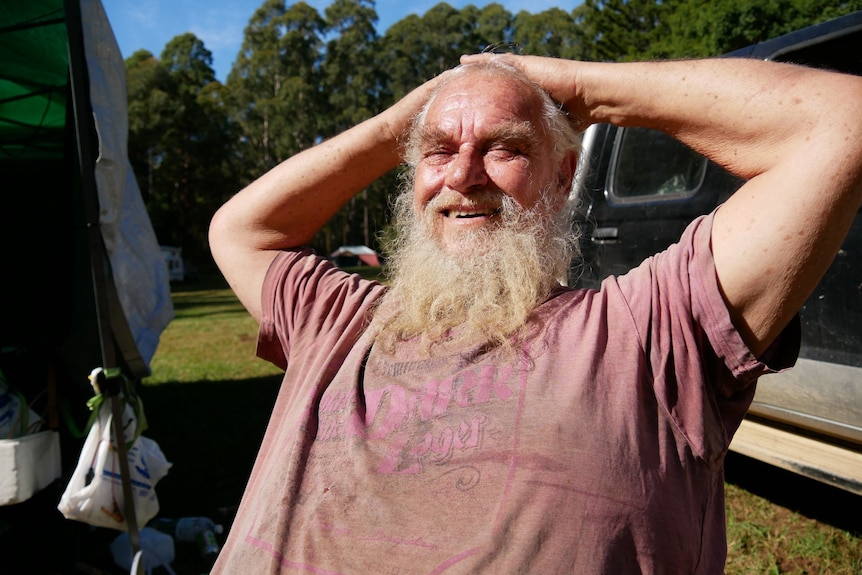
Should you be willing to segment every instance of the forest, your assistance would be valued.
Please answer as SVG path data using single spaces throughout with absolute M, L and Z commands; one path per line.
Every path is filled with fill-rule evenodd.
M 141 49 L 125 60 L 129 103 L 129 155 L 160 244 L 182 247 L 186 258 L 205 266 L 210 261 L 206 235 L 211 215 L 226 199 L 279 162 L 381 111 L 422 82 L 457 64 L 461 54 L 478 52 L 493 44 L 506 44 L 519 53 L 596 61 L 619 61 L 716 56 L 810 25 L 862 9 L 862 0 L 586 0 L 570 12 L 555 8 L 534 14 L 523 11 L 513 14 L 497 3 L 458 9 L 441 2 L 422 15 L 412 14 L 390 26 L 381 36 L 376 30 L 377 17 L 374 0 L 333 0 L 322 14 L 304 2 L 265 0 L 247 24 L 242 45 L 224 84 L 215 79 L 211 54 L 201 40 L 189 32 L 172 38 L 158 56 Z M 376 249 L 388 231 L 390 197 L 400 184 L 395 171 L 371 185 L 345 205 L 311 243 L 322 254 L 327 255 L 341 245 L 365 244 Z

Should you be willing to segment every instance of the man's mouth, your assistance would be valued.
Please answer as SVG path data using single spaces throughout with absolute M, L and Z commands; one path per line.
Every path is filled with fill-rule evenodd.
M 491 210 L 471 209 L 446 209 L 441 212 L 447 218 L 459 218 L 464 219 L 486 217 L 490 218 L 500 213 L 501 208 Z

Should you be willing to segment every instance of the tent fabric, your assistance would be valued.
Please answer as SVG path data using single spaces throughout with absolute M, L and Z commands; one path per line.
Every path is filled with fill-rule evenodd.
M 63 157 L 63 132 L 66 120 L 66 89 L 68 82 L 68 52 L 63 0 L 13 0 L 0 3 L 0 159 L 17 159 L 24 160 L 47 157 Z
M 174 316 L 167 269 L 127 155 L 128 117 L 124 62 L 100 0 L 81 0 L 85 50 L 90 86 L 90 97 L 99 144 L 99 151 L 96 163 L 96 179 L 100 208 L 100 223 L 121 305 L 141 355 L 148 365 L 156 350 L 160 334 Z
M 377 252 L 367 246 L 361 245 L 357 245 L 353 246 L 341 246 L 330 255 L 330 258 L 349 257 L 356 257 L 366 265 L 379 267 L 381 264 Z
M 156 349 L 160 335 L 173 316 L 167 269 L 127 156 L 128 121 L 124 63 L 100 0 L 13 0 L 0 3 L 0 164 L 18 172 L 29 170 L 55 170 L 77 157 L 75 149 L 69 149 L 75 139 L 67 137 L 70 101 L 70 24 L 81 21 L 89 94 L 89 104 L 97 139 L 94 170 L 99 207 L 99 230 L 102 234 L 120 306 L 110 305 L 113 325 L 127 324 L 141 357 L 148 366 Z M 68 193 L 60 192 L 70 199 L 77 184 L 65 182 L 58 174 L 57 181 L 68 185 Z M 2 194 L 40 193 L 39 187 L 22 191 L 7 189 Z M 30 301 L 4 302 L 8 305 L 40 305 L 42 301 Z M 19 215 L 37 221 L 39 214 L 26 213 Z M 31 258 L 40 258 L 39 248 L 33 247 Z M 3 206 L 14 205 L 15 200 L 8 195 Z M 80 19 L 66 16 L 80 9 Z

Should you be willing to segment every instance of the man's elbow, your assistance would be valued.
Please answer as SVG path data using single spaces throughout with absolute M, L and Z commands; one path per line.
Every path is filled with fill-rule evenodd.
M 210 222 L 208 233 L 208 240 L 211 253 L 217 265 L 221 268 L 220 260 L 225 249 L 230 235 L 230 219 L 225 213 L 224 206 L 215 213 Z

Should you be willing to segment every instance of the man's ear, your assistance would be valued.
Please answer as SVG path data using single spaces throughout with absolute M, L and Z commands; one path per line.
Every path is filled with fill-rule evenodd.
M 574 151 L 570 151 L 565 156 L 560 163 L 558 174 L 559 174 L 559 182 L 557 199 L 555 197 L 555 208 L 558 209 L 562 208 L 569 196 L 572 190 L 573 181 L 577 166 L 578 153 Z

